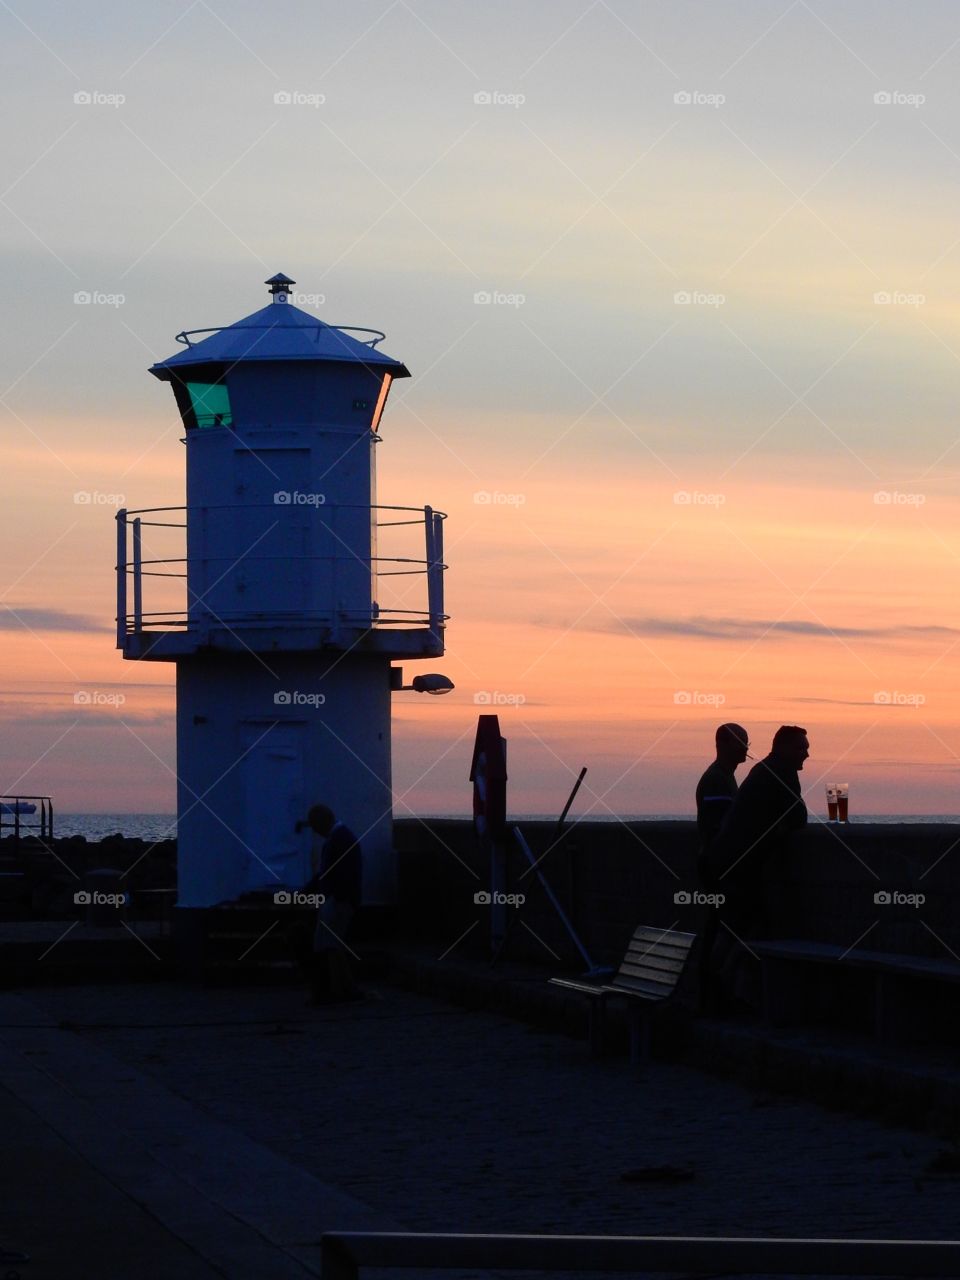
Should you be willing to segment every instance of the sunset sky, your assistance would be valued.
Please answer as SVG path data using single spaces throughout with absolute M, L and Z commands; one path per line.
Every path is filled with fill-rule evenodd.
M 59 811 L 170 812 L 175 806 L 173 667 L 122 661 L 115 648 L 115 508 L 182 504 L 185 456 L 171 392 L 145 370 L 173 353 L 178 330 L 231 323 L 267 303 L 262 280 L 280 270 L 297 280 L 298 305 L 331 323 L 377 326 L 413 376 L 395 386 L 380 431 L 378 501 L 447 511 L 447 658 L 436 664 L 458 687 L 445 698 L 394 697 L 395 814 L 468 811 L 470 749 L 478 711 L 497 711 L 509 743 L 511 811 L 557 813 L 582 765 L 590 769 L 575 813 L 687 813 L 720 720 L 744 722 L 759 757 L 779 723 L 802 723 L 811 735 L 807 801 L 822 812 L 824 780 L 850 780 L 852 814 L 960 812 L 960 604 L 960 421 L 960 10 L 955 4 L 762 0 L 520 0 L 514 3 L 160 1 L 156 4 L 13 2 L 1 7 L 6 131 L 0 221 L 4 265 L 0 589 L 2 641 L 0 791 L 52 794 Z

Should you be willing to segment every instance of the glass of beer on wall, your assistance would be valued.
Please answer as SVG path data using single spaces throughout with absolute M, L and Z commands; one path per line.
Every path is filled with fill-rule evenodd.
M 826 786 L 826 792 L 828 815 L 828 819 L 831 823 L 837 821 L 838 815 L 838 796 L 836 783 L 828 783 Z
M 839 822 L 844 823 L 848 821 L 848 807 L 849 783 L 837 783 L 837 814 Z

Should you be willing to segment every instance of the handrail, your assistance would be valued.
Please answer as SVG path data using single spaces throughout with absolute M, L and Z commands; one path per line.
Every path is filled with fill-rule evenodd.
M 960 1241 L 804 1238 L 617 1236 L 367 1232 L 322 1233 L 321 1238 L 321 1268 L 324 1280 L 357 1280 L 361 1267 L 437 1269 L 571 1271 L 662 1273 L 701 1272 L 735 1274 L 879 1276 L 960 1276 Z
M 4 828 L 12 827 L 14 839 L 17 845 L 24 834 L 28 836 L 38 829 L 39 839 L 53 839 L 53 805 L 51 797 L 38 795 L 22 795 L 10 796 L 0 795 L 0 837 L 4 836 Z M 39 813 L 21 813 L 19 809 L 20 803 L 39 802 Z M 10 807 L 12 804 L 13 812 L 6 812 L 3 806 Z M 36 818 L 33 822 L 22 821 L 31 818 Z
M 190 338 L 196 334 L 210 334 L 222 332 L 226 330 L 254 329 L 267 329 L 271 326 L 266 324 L 248 325 L 238 322 L 230 325 L 208 327 L 182 331 L 175 336 L 175 341 L 192 349 L 195 344 L 190 342 Z M 341 325 L 318 321 L 317 340 L 324 328 L 332 328 L 339 331 L 368 333 L 376 336 L 362 343 L 375 349 L 378 343 L 386 339 L 386 334 L 378 329 L 363 326 Z
M 284 555 L 285 562 L 328 566 L 334 576 L 331 602 L 337 599 L 338 568 L 344 564 L 368 563 L 373 580 L 405 576 L 422 577 L 426 580 L 427 609 L 387 607 L 372 602 L 367 625 L 374 627 L 426 626 L 439 638 L 448 615 L 443 612 L 443 574 L 447 567 L 442 558 L 442 526 L 447 514 L 433 509 L 390 504 L 330 503 L 316 509 L 321 521 L 328 510 L 332 527 L 339 511 L 369 511 L 374 529 L 424 527 L 424 557 L 373 555 L 363 559 L 349 549 L 322 555 Z M 235 512 L 237 503 L 131 509 L 118 510 L 117 593 L 117 648 L 124 648 L 127 637 L 148 628 L 152 630 L 190 629 L 193 613 L 203 616 L 203 600 L 195 591 L 192 605 L 185 602 L 165 609 L 144 609 L 143 577 L 184 581 L 191 577 L 191 556 L 183 555 L 144 557 L 144 528 L 187 529 L 189 513 Z M 308 610 L 275 614 L 277 621 L 306 625 L 331 624 L 349 617 L 355 621 L 364 615 L 338 609 L 332 618 L 328 611 Z M 202 555 L 212 574 L 238 561 L 232 554 Z M 297 508 L 286 503 L 241 504 L 241 510 L 267 510 L 279 513 Z M 240 558 L 248 565 L 276 560 L 276 556 L 251 549 Z M 169 520 L 150 521 L 146 516 L 176 512 L 185 515 L 182 523 Z M 266 625 L 254 607 L 244 618 L 244 625 Z M 380 521 L 378 513 L 403 513 L 417 518 Z M 132 531 L 132 554 L 127 542 L 127 528 Z M 132 589 L 132 613 L 128 602 Z

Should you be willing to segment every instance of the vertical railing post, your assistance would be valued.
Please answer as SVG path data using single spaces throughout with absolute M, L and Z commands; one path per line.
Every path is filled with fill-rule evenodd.
M 134 632 L 139 634 L 142 630 L 142 556 L 141 519 L 137 516 L 133 522 L 133 570 L 134 580 L 133 585 L 134 607 Z
M 426 552 L 429 626 L 439 640 L 441 632 L 443 609 L 443 555 L 442 516 L 427 505 L 424 509 Z
M 117 529 L 117 647 L 123 649 L 125 641 L 127 624 L 127 571 L 126 554 L 127 532 L 127 512 L 125 508 L 119 510 L 116 515 Z

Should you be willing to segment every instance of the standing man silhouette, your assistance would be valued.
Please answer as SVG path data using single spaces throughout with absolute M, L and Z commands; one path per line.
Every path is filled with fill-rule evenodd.
M 736 968 L 745 972 L 749 951 L 745 941 L 756 934 L 763 922 L 763 875 L 765 867 L 782 853 L 793 831 L 807 824 L 807 811 L 801 795 L 799 773 L 809 755 L 809 740 L 805 728 L 786 724 L 775 732 L 770 753 L 753 767 L 730 805 L 721 827 L 704 855 L 707 878 L 726 898 L 719 914 L 729 936 L 724 941 L 734 944 L 722 966 L 727 977 L 726 987 L 733 995 L 746 984 L 735 975 Z
M 325 804 L 311 806 L 306 819 L 295 824 L 297 832 L 306 826 L 323 839 L 318 858 L 314 857 L 314 874 L 303 889 L 321 894 L 324 898 L 317 911 L 311 951 L 307 964 L 312 1002 L 317 1004 L 362 999 L 363 993 L 356 983 L 351 963 L 347 955 L 346 939 L 361 901 L 362 864 L 360 843 L 350 829 Z
M 699 879 L 706 890 L 715 889 L 706 855 L 737 795 L 738 787 L 735 775 L 737 767 L 747 759 L 749 744 L 747 731 L 738 723 L 725 723 L 718 727 L 715 734 L 716 758 L 701 776 L 696 789 L 697 823 L 700 846 L 697 862 Z M 711 907 L 705 919 L 700 943 L 699 978 L 700 1008 L 707 1009 L 710 1003 L 710 966 L 720 924 L 717 907 Z
M 715 734 L 716 758 L 701 776 L 696 789 L 697 824 L 702 856 L 718 833 L 738 790 L 735 774 L 737 767 L 745 761 L 748 755 L 749 741 L 747 731 L 737 723 L 727 723 L 718 727 Z M 697 865 L 703 880 L 705 867 Z

